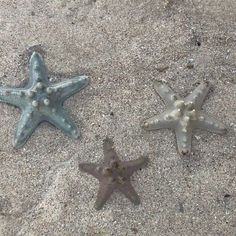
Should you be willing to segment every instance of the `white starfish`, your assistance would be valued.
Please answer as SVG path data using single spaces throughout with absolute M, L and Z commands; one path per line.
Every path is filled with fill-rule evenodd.
M 226 133 L 227 130 L 225 125 L 221 122 L 210 116 L 204 113 L 201 109 L 201 107 L 210 87 L 210 84 L 206 82 L 201 83 L 191 94 L 184 98 L 181 98 L 173 92 L 173 90 L 165 83 L 159 82 L 161 81 L 157 81 L 153 84 L 155 89 L 164 101 L 167 107 L 166 111 L 162 113 L 144 121 L 141 125 L 144 129 L 149 130 L 156 130 L 166 128 L 170 128 L 174 130 L 176 135 L 177 140 L 177 144 L 179 153 L 184 155 L 190 153 L 191 147 L 192 133 L 194 129 L 203 129 L 212 132 L 221 134 Z

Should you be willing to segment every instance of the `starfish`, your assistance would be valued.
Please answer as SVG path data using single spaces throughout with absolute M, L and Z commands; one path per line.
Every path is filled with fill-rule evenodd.
M 102 208 L 105 203 L 114 191 L 118 190 L 124 194 L 128 199 L 136 205 L 140 204 L 140 199 L 130 182 L 130 178 L 134 172 L 140 169 L 147 164 L 149 158 L 142 157 L 138 159 L 129 161 L 120 161 L 116 152 L 114 149 L 114 144 L 112 140 L 108 138 L 106 138 L 103 143 L 104 157 L 104 163 L 102 164 L 87 163 L 83 163 L 79 165 L 79 169 L 92 175 L 99 180 L 100 184 L 99 190 L 97 195 L 97 199 L 94 207 L 98 210 Z
M 212 132 L 220 134 L 226 133 L 227 130 L 224 124 L 212 117 L 204 113 L 201 109 L 201 107 L 205 98 L 208 93 L 210 86 L 209 82 L 204 82 L 199 85 L 194 91 L 185 98 L 181 98 L 173 92 L 173 91 L 167 84 L 160 81 L 154 81 L 154 87 L 157 92 L 164 101 L 167 107 L 167 110 L 159 115 L 153 117 L 143 121 L 141 125 L 144 129 L 149 130 L 156 130 L 166 128 L 170 128 L 174 130 L 176 135 L 178 149 L 179 153 L 185 155 L 191 153 L 191 147 L 192 133 L 194 129 L 203 129 Z
M 59 129 L 60 129 L 67 135 L 75 139 L 79 137 L 79 132 L 75 124 L 63 107 L 64 101 L 71 96 L 85 87 L 88 83 L 88 77 L 84 76 L 78 76 L 68 80 L 54 84 L 51 84 L 48 79 L 48 73 L 42 57 L 38 52 L 34 51 L 31 56 L 29 64 L 29 81 L 26 87 L 22 88 L 10 88 L 0 87 L 0 102 L 4 102 L 20 108 L 22 111 L 21 117 L 17 127 L 13 142 L 13 146 L 16 148 L 22 147 L 40 123 L 46 121 L 50 123 Z

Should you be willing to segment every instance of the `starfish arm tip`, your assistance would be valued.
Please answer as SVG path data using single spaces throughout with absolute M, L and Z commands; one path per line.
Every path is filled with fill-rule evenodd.
M 122 186 L 121 185 L 119 189 L 133 204 L 138 205 L 142 202 L 141 201 L 140 198 L 134 188 L 130 182 L 125 182 L 127 183 Z
M 223 129 L 222 134 L 227 134 L 228 132 L 228 128 L 226 127 L 224 127 L 224 131 Z
M 100 210 L 102 209 L 105 203 L 99 202 L 101 201 L 96 201 L 94 205 L 94 208 L 99 211 Z
M 216 133 L 223 135 L 227 134 L 228 132 L 228 128 L 225 126 L 227 125 L 221 124 L 219 131 L 218 129 Z
M 146 166 L 149 164 L 150 160 L 148 157 L 141 157 L 142 161 L 143 161 L 143 165 Z
M 38 63 L 42 61 L 43 60 L 41 54 L 37 53 L 39 52 L 34 51 L 33 52 L 30 57 L 30 65 L 33 65 L 34 63 Z
M 82 75 L 84 76 L 81 76 L 84 81 L 85 81 L 86 85 L 88 85 L 90 81 L 90 77 L 86 75 Z
M 140 127 L 144 129 L 147 129 L 148 125 L 148 124 L 147 120 L 144 120 L 140 122 Z
M 175 93 L 168 84 L 164 81 L 156 80 L 158 81 L 154 81 L 153 86 L 154 84 L 154 88 L 159 95 L 166 104 L 167 105 L 169 106 L 173 104 L 173 102 L 179 98 L 180 97 L 176 94 Z
M 134 204 L 135 205 L 140 205 L 141 203 L 141 201 L 139 197 L 137 197 L 132 201 Z
M 191 152 L 191 140 L 189 140 L 186 142 L 181 142 L 180 140 L 178 141 L 177 139 L 177 147 L 178 151 L 181 156 L 189 156 Z
M 138 195 L 135 191 L 133 193 L 132 190 L 129 194 L 128 192 L 126 196 L 130 199 L 129 200 L 135 205 L 140 205 L 141 203 L 140 197 Z
M 190 155 L 191 151 L 190 149 L 182 148 L 178 148 L 178 150 L 179 154 L 183 156 L 187 156 Z
M 213 133 L 222 134 L 222 135 L 227 133 L 228 131 L 228 130 L 227 126 L 217 119 L 216 119 L 213 117 L 203 113 L 201 113 L 198 119 L 197 126 L 197 128 L 203 129 Z
M 177 144 L 177 148 L 180 155 L 185 156 L 189 156 L 191 152 L 191 140 L 190 140 L 188 141 L 186 142 L 188 143 L 184 142 L 180 142 L 180 140 Z
M 89 76 L 85 75 L 80 75 L 75 77 L 72 79 L 78 80 L 79 83 L 80 81 L 80 87 L 83 88 L 87 86 L 89 84 L 90 80 Z
M 149 161 L 150 161 L 148 157 L 144 156 L 139 158 L 137 158 L 139 159 L 132 161 L 137 163 L 134 165 L 140 168 L 146 167 L 148 165 Z
M 147 131 L 153 130 L 153 124 L 151 120 L 151 117 L 150 119 L 146 119 L 141 122 L 140 125 L 141 128 Z
M 31 58 L 33 58 L 37 56 L 39 54 L 35 51 L 33 51 L 31 55 Z
M 76 140 L 80 138 L 81 136 L 80 132 L 77 128 L 76 130 L 72 131 L 72 138 Z
M 23 109 L 25 106 L 24 89 L 18 88 L 8 88 L 0 87 L 0 102 L 3 103 L 7 103 L 7 104 L 15 106 L 21 109 Z
M 89 174 L 98 179 L 100 179 L 101 175 L 99 171 L 100 171 L 100 169 L 98 165 L 94 163 L 80 163 L 79 166 L 79 170 L 88 174 Z
M 105 184 L 100 184 L 99 190 L 97 194 L 97 198 L 94 206 L 96 208 L 94 209 L 100 210 L 105 204 L 110 197 L 111 195 L 114 191 L 114 186 L 112 186 Z
M 160 80 L 155 80 L 154 82 L 153 80 L 153 85 L 158 87 L 164 85 L 162 84 L 166 84 L 164 81 Z
M 181 127 L 176 128 L 175 133 L 177 145 L 177 149 L 180 155 L 186 155 L 186 156 L 190 155 L 192 146 L 192 129 L 190 128 L 187 129 L 180 126 Z
M 87 172 L 87 169 L 88 163 L 80 163 L 79 166 L 79 170 L 83 172 Z
M 19 139 L 15 137 L 16 138 L 13 138 L 12 144 L 14 149 L 19 149 L 24 145 L 26 141 L 24 141 L 24 142 Z
M 104 149 L 111 149 L 113 147 L 114 143 L 114 142 L 111 138 L 107 137 L 103 140 L 103 145 Z

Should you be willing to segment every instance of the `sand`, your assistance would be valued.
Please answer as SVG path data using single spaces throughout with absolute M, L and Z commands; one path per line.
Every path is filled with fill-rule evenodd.
M 12 139 L 21 113 L 18 109 L 5 104 L 0 104 L 0 235 L 5 236 L 55 236 L 148 235 L 152 236 L 187 235 L 214 235 L 236 236 L 236 226 L 236 134 L 236 53 L 235 49 L 236 35 L 236 3 L 231 0 L 119 0 L 81 0 L 77 1 L 61 0 L 0 0 L 0 80 L 2 86 L 17 86 L 28 79 L 27 48 L 36 45 L 41 48 L 50 73 L 51 80 L 56 82 L 78 74 L 87 74 L 91 80 L 89 86 L 66 101 L 65 105 L 83 134 L 79 140 L 73 140 L 67 137 L 59 130 L 46 123 L 40 125 L 24 147 L 18 150 L 12 148 Z M 199 82 L 206 80 L 212 84 L 212 88 L 203 105 L 203 110 L 225 123 L 228 128 L 228 134 L 223 136 L 198 130 L 194 132 L 192 152 L 191 156 L 181 156 L 177 153 L 175 136 L 171 130 L 148 132 L 141 129 L 139 124 L 142 120 L 165 110 L 164 104 L 153 88 L 153 80 L 165 80 L 180 96 L 185 96 L 193 90 Z M 93 207 L 98 189 L 98 181 L 91 176 L 79 171 L 78 164 L 82 162 L 100 162 L 103 157 L 102 142 L 107 136 L 113 138 L 121 159 L 126 160 L 136 159 L 141 156 L 148 156 L 150 160 L 149 166 L 133 175 L 132 183 L 141 198 L 142 204 L 136 207 L 120 193 L 114 193 L 103 209 L 97 212 Z

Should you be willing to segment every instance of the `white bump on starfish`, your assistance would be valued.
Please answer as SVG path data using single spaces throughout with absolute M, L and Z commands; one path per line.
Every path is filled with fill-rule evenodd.
M 184 116 L 183 119 L 186 123 L 190 121 L 190 117 L 188 116 Z
M 74 138 L 78 138 L 80 136 L 78 130 L 74 129 L 76 130 L 72 130 L 72 134 Z
M 43 84 L 41 82 L 37 82 L 36 87 L 38 89 L 42 89 L 43 88 Z
M 35 93 L 32 91 L 30 90 L 26 92 L 26 96 L 29 98 L 32 98 L 33 97 Z
M 170 115 L 171 117 L 176 120 L 179 119 L 180 115 L 181 117 L 181 109 L 176 109 L 174 110 L 170 113 Z
M 186 148 L 187 146 L 186 142 L 185 144 L 184 142 L 182 145 L 183 148 Z
M 51 94 L 53 92 L 52 88 L 48 87 L 46 89 L 46 93 L 49 94 Z
M 173 95 L 170 95 L 170 99 L 173 101 L 177 100 L 177 96 L 175 94 L 171 94 Z
M 34 100 L 32 102 L 32 106 L 34 107 L 38 107 L 39 105 L 38 101 Z
M 26 115 L 26 116 L 28 119 L 31 118 L 33 113 L 32 112 L 28 112 Z
M 202 121 L 205 119 L 204 116 L 199 116 L 199 120 Z
M 165 128 L 170 128 L 175 129 L 177 140 L 179 153 L 183 154 L 190 153 L 191 149 L 191 145 L 192 129 L 196 129 L 198 128 L 221 134 L 226 132 L 226 127 L 220 122 L 215 119 L 208 116 L 201 111 L 201 106 L 206 95 L 210 87 L 208 83 L 202 83 L 189 95 L 185 99 L 181 99 L 178 95 L 175 95 L 171 88 L 168 88 L 166 84 L 160 84 L 160 82 L 155 83 L 155 88 L 164 101 L 167 105 L 167 111 L 146 120 L 142 123 L 142 127 L 147 130 L 153 130 Z M 183 141 L 182 137 L 186 137 L 186 146 L 183 150 Z M 179 99 L 173 100 L 174 95 Z M 166 91 L 169 91 L 167 97 Z M 159 122 L 155 121 L 159 120 Z
M 189 110 L 188 114 L 191 118 L 191 120 L 196 120 L 197 118 L 197 114 L 195 109 L 194 109 L 190 111 Z
M 186 127 L 183 127 L 182 131 L 183 133 L 187 133 L 187 131 Z
M 35 63 L 33 67 L 33 68 L 35 71 L 39 71 L 40 69 L 40 65 L 37 63 Z
M 208 125 L 213 125 L 214 124 L 213 121 L 209 120 L 206 122 L 210 124 Z
M 166 114 L 164 117 L 164 121 L 165 119 L 166 121 L 171 119 L 172 117 L 171 118 L 170 114 Z
M 148 128 L 149 124 L 148 122 L 144 122 L 143 125 L 143 127 Z M 158 121 L 157 120 L 157 122 L 158 122 Z
M 49 106 L 50 104 L 50 100 L 46 98 L 46 99 L 43 100 L 43 102 L 45 106 Z

